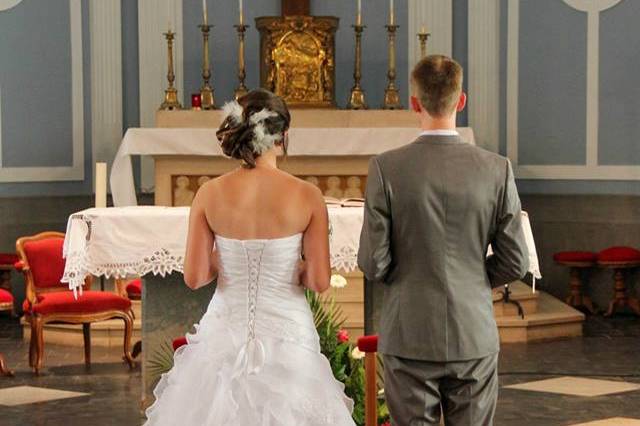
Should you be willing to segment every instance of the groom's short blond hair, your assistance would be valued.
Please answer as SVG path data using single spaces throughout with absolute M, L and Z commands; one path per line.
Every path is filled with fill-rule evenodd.
M 429 55 L 417 63 L 412 72 L 412 76 L 411 80 L 414 94 L 424 109 L 433 117 L 442 117 L 447 116 L 453 113 L 458 103 L 462 91 L 463 71 L 459 63 L 449 57 L 442 55 Z

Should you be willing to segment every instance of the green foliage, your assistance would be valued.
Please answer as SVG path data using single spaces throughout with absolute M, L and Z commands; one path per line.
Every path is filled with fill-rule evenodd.
M 149 361 L 149 373 L 153 381 L 158 377 L 164 373 L 168 372 L 173 366 L 173 357 L 174 353 L 173 348 L 171 344 L 165 341 L 160 346 L 152 355 Z
M 349 342 L 339 342 L 338 333 L 341 329 L 345 321 L 343 313 L 332 296 L 321 296 L 311 291 L 307 290 L 306 296 L 312 311 L 317 331 L 320 338 L 321 351 L 329 361 L 335 378 L 345 385 L 345 394 L 354 401 L 354 407 L 352 415 L 354 422 L 360 426 L 364 425 L 364 399 L 365 379 L 364 362 L 363 358 L 357 359 L 352 356 L 355 345 Z M 378 407 L 379 422 L 383 422 L 389 419 L 386 404 L 381 400 Z

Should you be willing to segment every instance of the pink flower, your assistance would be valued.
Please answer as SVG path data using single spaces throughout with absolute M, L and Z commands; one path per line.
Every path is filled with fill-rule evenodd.
M 379 426 L 391 426 L 390 422 L 389 421 L 385 421 L 385 422 L 380 424 Z
M 337 338 L 340 343 L 344 343 L 348 341 L 349 339 L 349 335 L 347 330 L 343 329 L 340 329 L 337 334 Z

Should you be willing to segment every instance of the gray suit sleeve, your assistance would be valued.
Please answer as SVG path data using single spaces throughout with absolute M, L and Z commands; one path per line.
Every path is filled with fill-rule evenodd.
M 503 192 L 503 198 L 498 211 L 496 231 L 491 241 L 494 254 L 487 259 L 486 268 L 492 287 L 497 287 L 521 279 L 526 275 L 529 266 L 528 251 L 522 227 L 521 206 L 511 165 L 507 159 L 506 170 L 506 177 Z
M 370 160 L 366 190 L 363 227 L 361 232 L 358 256 L 358 265 L 368 280 L 382 282 L 388 273 L 392 261 L 390 248 L 391 242 L 391 214 L 388 197 L 386 193 L 382 175 L 378 162 L 375 157 Z

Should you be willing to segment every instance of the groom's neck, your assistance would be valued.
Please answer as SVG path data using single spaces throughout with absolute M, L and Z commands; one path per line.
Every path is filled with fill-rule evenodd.
M 446 117 L 436 118 L 423 114 L 421 117 L 421 130 L 442 130 L 449 129 L 456 130 L 456 116 L 454 113 L 452 116 Z

